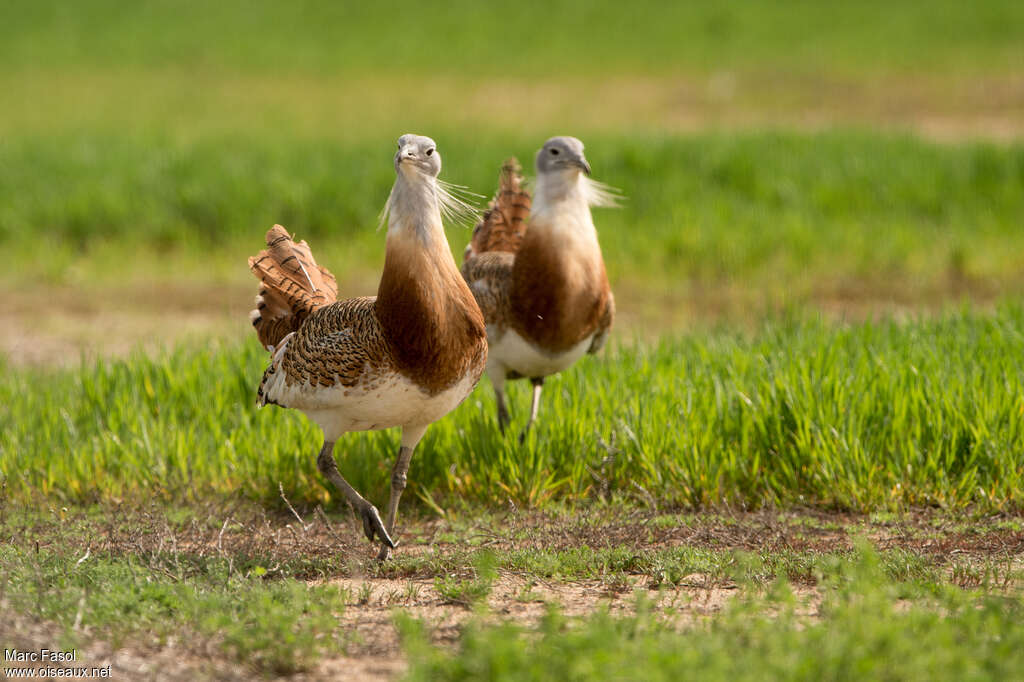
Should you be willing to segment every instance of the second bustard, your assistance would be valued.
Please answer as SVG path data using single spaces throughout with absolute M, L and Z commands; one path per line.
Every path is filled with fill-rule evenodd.
M 529 378 L 533 386 L 531 409 L 521 440 L 537 417 L 543 378 L 568 368 L 586 353 L 595 353 L 603 346 L 614 317 L 614 306 L 590 206 L 614 206 L 616 197 L 609 188 L 588 178 L 592 170 L 583 153 L 583 143 L 572 137 L 553 137 L 536 154 L 537 177 L 533 199 L 522 187 L 518 164 L 513 157 L 503 165 L 498 192 L 466 249 L 462 271 L 484 314 L 490 347 L 487 369 L 496 393 L 499 425 L 503 432 L 510 420 L 503 387 L 507 379 Z
M 386 559 L 394 545 L 395 519 L 413 451 L 429 425 L 458 406 L 475 387 L 485 366 L 487 353 L 486 333 L 481 312 L 455 264 L 442 225 L 441 213 L 458 203 L 437 179 L 442 163 L 434 141 L 424 136 L 402 135 L 394 161 L 396 179 L 385 209 L 388 224 L 385 262 L 377 296 L 335 301 L 334 277 L 317 265 L 304 241 L 297 245 L 280 225 L 267 232 L 267 249 L 249 263 L 262 284 L 252 320 L 262 343 L 272 349 L 272 359 L 258 390 L 258 403 L 299 409 L 322 428 L 324 441 L 317 460 L 320 471 L 339 488 L 362 518 L 365 535 L 382 543 L 378 558 Z M 381 520 L 377 509 L 349 484 L 339 472 L 333 454 L 335 442 L 346 432 L 397 427 L 402 429 L 401 445 L 393 469 L 386 523 Z

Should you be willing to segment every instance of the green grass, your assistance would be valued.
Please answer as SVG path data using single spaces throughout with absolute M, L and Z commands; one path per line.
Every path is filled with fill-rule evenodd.
M 156 1 L 129 6 L 107 0 L 92 0 L 71 5 L 51 2 L 6 2 L 0 41 L 0 61 L 17 66 L 96 65 L 113 68 L 125 63 L 250 70 L 309 71 L 409 70 L 425 74 L 440 70 L 546 73 L 555 65 L 571 70 L 637 69 L 667 71 L 781 64 L 808 69 L 835 65 L 857 70 L 881 64 L 933 69 L 964 63 L 977 69 L 1019 65 L 1023 52 L 1018 40 L 1024 13 L 1018 3 L 1002 0 L 965 4 L 951 1 L 921 2 L 753 2 L 725 5 L 708 1 L 669 5 L 648 1 L 625 7 L 617 2 L 522 2 L 512 11 L 500 11 L 469 2 L 415 4 L 388 2 L 367 5 L 319 3 L 223 2 L 212 8 L 204 3 Z
M 587 3 L 526 0 L 512 10 L 460 0 L 454 3 L 330 3 L 313 0 L 290 3 L 228 1 L 216 4 L 152 0 L 127 6 L 108 0 L 67 3 L 8 0 L 0 5 L 0 86 L 6 102 L 0 113 L 0 134 L 17 138 L 25 133 L 161 131 L 186 136 L 245 130 L 261 138 L 287 136 L 292 131 L 353 141 L 378 136 L 391 138 L 408 129 L 485 134 L 531 131 L 538 136 L 559 132 L 678 130 L 693 115 L 702 124 L 780 120 L 799 127 L 808 119 L 884 120 L 913 125 L 934 114 L 956 118 L 986 112 L 995 120 L 1017 120 L 1020 100 L 1015 82 L 1024 63 L 1023 10 L 1015 0 L 863 2 L 858 3 L 760 0 L 725 4 L 708 0 L 673 5 L 646 0 L 626 6 L 612 0 Z
M 635 517 L 625 523 L 615 510 L 572 516 L 477 515 L 455 523 L 414 522 L 395 560 L 382 565 L 337 538 L 323 515 L 297 526 L 291 514 L 267 514 L 257 506 L 232 504 L 205 506 L 120 505 L 41 511 L 0 504 L 0 600 L 5 612 L 0 638 L 11 637 L 18 647 L 45 645 L 88 650 L 97 640 L 138 656 L 176 651 L 176 664 L 192 663 L 196 679 L 214 678 L 227 669 L 270 676 L 317 670 L 323 661 L 369 655 L 348 610 L 355 610 L 356 624 L 387 607 L 428 614 L 425 624 L 397 613 L 413 679 L 449 679 L 466 674 L 498 679 L 514 671 L 533 679 L 586 677 L 598 665 L 616 671 L 631 659 L 649 661 L 648 680 L 694 665 L 715 680 L 723 667 L 749 675 L 768 664 L 775 675 L 806 670 L 807 679 L 834 679 L 836 666 L 853 666 L 855 679 L 879 677 L 872 665 L 895 665 L 892 679 L 918 679 L 937 662 L 906 649 L 915 644 L 930 656 L 942 655 L 962 674 L 979 665 L 995 674 L 1016 664 L 1022 572 L 1012 550 L 1013 533 L 1000 534 L 1002 547 L 977 555 L 976 538 L 950 530 L 963 516 L 942 513 L 872 525 L 864 519 L 764 514 L 715 517 L 687 514 Z M 557 614 L 558 603 L 580 585 L 615 604 L 627 616 L 612 618 L 600 605 L 596 614 L 568 619 Z M 623 540 L 655 519 L 663 526 L 687 532 L 702 527 L 710 537 L 680 545 L 670 538 Z M 474 619 L 460 631 L 457 647 L 427 645 L 429 628 L 457 621 L 464 607 Z M 550 614 L 536 627 L 503 621 L 519 602 L 546 602 Z M 999 522 L 981 518 L 965 528 L 980 534 L 998 533 Z M 928 537 L 932 524 L 947 529 L 938 539 L 959 551 L 937 551 Z M 518 594 L 494 595 L 497 582 L 522 581 Z M 817 548 L 779 549 L 779 533 L 793 543 L 817 542 Z M 720 614 L 706 602 L 716 595 L 734 597 Z M 425 539 L 440 527 L 458 534 L 457 541 Z M 487 531 L 492 546 L 471 548 L 473 532 Z M 45 640 L 28 640 L 37 624 L 50 624 Z M 862 534 L 881 547 L 906 541 L 907 545 L 873 550 Z M 334 583 L 345 578 L 359 579 L 361 587 Z M 629 591 L 637 593 L 635 612 L 630 607 Z M 834 525 L 838 537 L 819 534 Z M 950 640 L 952 648 L 929 646 Z
M 84 632 L 100 635 L 119 646 L 174 646 L 173 640 L 184 643 L 178 647 L 191 654 L 217 652 L 221 657 L 265 674 L 282 674 L 300 671 L 325 654 L 340 655 L 344 650 L 344 639 L 336 623 L 349 596 L 335 586 L 310 586 L 295 580 L 263 580 L 266 569 L 258 566 L 244 573 L 233 571 L 226 558 L 208 558 L 185 570 L 175 556 L 117 558 L 92 554 L 75 557 L 55 551 L 8 545 L 0 548 L 0 592 L 6 599 L 5 609 L 57 624 L 68 647 L 80 644 Z
M 473 3 L 341 5 L 319 2 L 138 3 L 129 7 L 105 0 L 68 3 L 10 1 L 0 7 L 0 89 L 8 95 L 0 113 L 0 245 L 9 251 L 5 285 L 39 281 L 74 286 L 150 274 L 222 281 L 258 243 L 263 229 L 278 221 L 312 239 L 326 262 L 369 278 L 381 261 L 380 236 L 371 231 L 392 179 L 389 160 L 395 138 L 409 129 L 433 135 L 441 143 L 447 178 L 490 196 L 499 162 L 513 152 L 528 164 L 543 138 L 560 132 L 583 136 L 599 178 L 622 188 L 630 199 L 622 211 L 601 211 L 598 221 L 613 277 L 648 290 L 669 278 L 696 298 L 712 298 L 721 291 L 799 299 L 817 294 L 839 299 L 865 287 L 914 300 L 962 291 L 1021 290 L 1022 147 L 967 143 L 950 148 L 876 133 L 678 135 L 693 107 L 711 127 L 735 113 L 756 126 L 763 112 L 798 112 L 785 125 L 797 127 L 825 99 L 842 124 L 869 125 L 908 97 L 912 117 L 975 114 L 1015 120 L 1014 77 L 1024 67 L 1023 8 L 1012 0 L 914 2 L 662 3 L 528 3 L 510 11 L 482 9 Z M 720 102 L 706 93 L 724 72 L 736 77 L 735 93 Z M 874 97 L 884 110 L 845 120 L 840 114 Z M 992 97 L 982 82 L 1007 77 L 1009 94 Z M 451 238 L 457 249 L 469 235 L 458 231 Z
M 726 331 L 694 334 L 652 345 L 619 346 L 602 358 L 589 358 L 546 384 L 540 425 L 520 447 L 515 436 L 500 437 L 495 425 L 493 395 L 486 381 L 458 410 L 430 428 L 414 459 L 406 498 L 444 507 L 456 501 L 541 506 L 556 500 L 577 502 L 596 498 L 673 505 L 809 505 L 859 510 L 882 510 L 925 505 L 986 510 L 1021 510 L 1024 468 L 1018 455 L 1024 436 L 1024 380 L 1019 360 L 1024 352 L 1024 309 L 1007 304 L 991 315 L 966 310 L 906 323 L 883 321 L 835 327 L 811 318 L 769 323 L 750 337 Z M 320 434 L 300 413 L 272 408 L 256 411 L 252 394 L 267 357 L 252 341 L 242 346 L 182 347 L 151 357 L 96 361 L 68 370 L 7 367 L 0 376 L 0 467 L 8 495 L 18 499 L 101 500 L 238 493 L 257 500 L 276 501 L 280 482 L 293 503 L 322 501 L 333 495 L 314 466 Z M 393 431 L 348 435 L 335 450 L 346 478 L 379 504 L 384 498 L 398 434 Z M 519 427 L 527 405 L 527 389 L 517 384 L 511 392 Z
M 794 594 L 782 580 L 765 595 L 748 594 L 729 605 L 723 613 L 689 625 L 681 624 L 670 609 L 654 609 L 648 598 L 638 595 L 636 616 L 614 617 L 603 611 L 584 619 L 566 618 L 553 608 L 536 628 L 479 621 L 464 629 L 456 652 L 430 645 L 424 625 L 408 617 L 398 617 L 412 665 L 406 680 L 589 680 L 594 678 L 625 680 L 856 680 L 991 680 L 1015 678 L 1024 665 L 1024 631 L 1018 625 L 1023 612 L 1021 600 L 890 578 L 873 552 L 864 550 L 858 559 L 835 566 L 824 586 L 822 603 L 816 607 Z
M 900 137 L 838 133 L 804 136 L 788 134 L 704 135 L 689 137 L 604 136 L 586 140 L 597 177 L 623 189 L 628 198 L 623 208 L 595 212 L 612 281 L 635 299 L 687 297 L 711 307 L 744 304 L 776 305 L 811 300 L 891 298 L 911 302 L 967 293 L 1024 291 L 1024 233 L 1018 227 L 1024 208 L 1024 147 L 981 144 L 942 146 Z M 258 140 L 243 136 L 177 143 L 159 136 L 97 136 L 17 139 L 0 145 L 0 243 L 7 244 L 14 261 L 4 278 L 17 289 L 46 284 L 108 288 L 141 279 L 248 282 L 243 259 L 261 246 L 263 231 L 277 221 L 310 240 L 319 259 L 342 277 L 374 281 L 383 259 L 382 236 L 374 227 L 392 180 L 392 136 L 347 145 L 327 144 L 321 139 Z M 541 137 L 479 143 L 464 136 L 437 134 L 445 160 L 444 177 L 490 197 L 500 161 L 514 152 L 529 165 Z M 456 254 L 469 239 L 469 230 L 453 227 L 448 234 Z
M 154 1 L 126 7 L 104 0 L 71 4 L 8 1 L 0 9 L 0 86 L 7 96 L 0 112 L 0 244 L 9 258 L 0 284 L 20 292 L 42 285 L 63 285 L 110 299 L 114 288 L 147 279 L 218 284 L 245 280 L 244 257 L 258 247 L 264 229 L 277 221 L 311 240 L 321 259 L 349 282 L 374 282 L 383 256 L 375 221 L 393 177 L 389 159 L 396 136 L 411 129 L 437 137 L 445 159 L 444 177 L 490 196 L 500 160 L 514 152 L 529 166 L 535 149 L 550 134 L 572 133 L 584 138 L 598 178 L 622 188 L 629 199 L 622 211 L 600 211 L 597 220 L 613 280 L 652 319 L 662 298 L 703 312 L 741 314 L 791 303 L 895 299 L 902 304 L 1024 291 L 1020 216 L 1024 211 L 1022 146 L 963 142 L 949 147 L 849 127 L 916 128 L 919 121 L 971 118 L 1015 122 L 1019 116 L 1016 76 L 1024 65 L 1020 2 L 923 2 L 682 4 L 528 3 L 510 12 L 468 4 L 430 5 L 228 2 L 211 6 Z M 773 133 L 775 127 L 805 131 L 808 116 L 833 132 L 819 134 Z M 456 250 L 468 239 L 468 230 L 449 232 Z M 734 136 L 731 124 L 756 131 Z
M 444 603 L 457 604 L 469 607 L 484 601 L 492 591 L 494 581 L 498 576 L 496 567 L 501 561 L 496 554 L 488 550 L 478 550 L 472 554 L 471 564 L 472 568 L 472 577 L 462 578 L 453 574 L 437 576 L 434 581 L 434 586 Z
M 892 130 L 1019 135 L 1024 5 L 1017 1 L 861 2 L 519 3 L 511 10 L 470 3 L 178 2 L 0 2 L 0 241 L 5 305 L 41 311 L 54 288 L 77 292 L 86 315 L 155 282 L 197 298 L 168 308 L 217 308 L 249 279 L 243 264 L 275 221 L 311 240 L 316 254 L 350 289 L 376 281 L 384 254 L 375 221 L 394 176 L 389 158 L 402 131 L 429 133 L 441 143 L 445 178 L 490 196 L 500 160 L 513 153 L 526 163 L 549 134 L 582 136 L 597 177 L 624 190 L 626 204 L 595 215 L 623 317 L 618 345 L 546 384 L 541 423 L 523 446 L 498 434 L 487 380 L 459 410 L 433 426 L 415 456 L 403 508 L 444 516 L 440 545 L 368 566 L 344 529 L 231 520 L 237 504 L 280 506 L 279 485 L 300 510 L 338 498 L 315 469 L 318 433 L 296 412 L 254 409 L 254 388 L 266 359 L 253 340 L 204 341 L 61 369 L 14 366 L 0 356 L 0 631 L 19 632 L 19 623 L 54 623 L 69 647 L 106 639 L 116 648 L 177 652 L 266 676 L 314 669 L 359 637 L 337 617 L 373 597 L 369 579 L 359 594 L 306 580 L 340 575 L 409 579 L 404 599 L 413 603 L 426 577 L 440 601 L 484 612 L 499 577 L 524 578 L 523 602 L 537 583 L 596 581 L 611 594 L 639 586 L 672 591 L 701 575 L 709 586 L 742 585 L 745 595 L 723 614 L 689 625 L 640 598 L 635 616 L 568 619 L 553 611 L 537 628 L 480 620 L 461 633 L 457 651 L 429 647 L 424 625 L 400 618 L 412 679 L 1011 679 L 1023 669 L 1019 565 L 984 546 L 1004 536 L 960 539 L 966 553 L 942 558 L 899 547 L 877 551 L 779 549 L 794 538 L 816 548 L 822 537 L 786 531 L 748 552 L 699 540 L 645 547 L 643 536 L 558 533 L 560 509 L 588 509 L 617 518 L 640 507 L 810 507 L 871 512 L 879 524 L 909 508 L 936 505 L 964 518 L 956 533 L 972 533 L 979 515 L 1024 510 L 1024 308 L 1014 302 L 898 322 L 826 323 L 805 312 L 753 318 L 806 303 L 887 302 L 936 305 L 962 297 L 987 302 L 1024 293 L 1024 146 L 971 141 L 934 145 Z M 350 434 L 337 448 L 343 473 L 380 506 L 398 438 L 390 433 Z M 629 344 L 629 319 L 658 319 L 674 329 L 695 310 L 743 319 L 743 333 L 727 327 Z M 486 513 L 511 505 L 552 511 L 552 526 L 510 529 Z M 151 499 L 172 504 L 174 521 L 127 510 Z M 481 522 L 516 536 L 497 547 L 480 547 Z M 670 513 L 635 531 L 654 534 L 687 521 Z M 791 594 L 786 579 L 822 594 L 821 606 Z M 518 427 L 527 407 L 527 389 L 512 388 Z M 50 515 L 19 526 L 25 508 L 50 508 Z M 93 501 L 106 521 L 73 521 Z M 528 544 L 547 531 L 562 539 L 556 548 Z M 470 235 L 456 227 L 448 235 L 457 254 Z M 935 519 L 939 542 L 952 521 Z
M 731 549 L 684 546 L 635 549 L 624 544 L 594 548 L 581 541 L 580 546 L 563 549 L 525 547 L 494 551 L 486 549 L 452 551 L 449 547 L 415 555 L 396 554 L 392 562 L 375 566 L 372 575 L 391 579 L 436 574 L 434 587 L 446 602 L 466 606 L 478 604 L 491 593 L 496 569 L 534 581 L 569 583 L 580 581 L 598 581 L 611 595 L 633 587 L 652 589 L 686 586 L 716 587 L 741 585 L 759 587 L 778 579 L 805 585 L 815 585 L 851 559 L 850 551 L 777 550 L 754 552 Z M 937 565 L 935 559 L 913 551 L 894 549 L 878 553 L 879 565 L 889 579 L 922 583 L 935 582 L 1005 591 L 1021 585 L 1024 574 L 1005 558 L 972 559 L 943 566 Z M 455 545 L 465 544 L 464 534 Z

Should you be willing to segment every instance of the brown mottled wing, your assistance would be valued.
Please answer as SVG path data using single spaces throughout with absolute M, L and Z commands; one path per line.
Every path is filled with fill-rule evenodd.
M 375 297 L 361 297 L 333 303 L 312 311 L 298 331 L 285 340 L 265 372 L 258 390 L 258 404 L 274 404 L 302 409 L 330 407 L 330 393 L 322 390 L 337 386 L 352 387 L 361 383 L 372 384 L 374 377 L 393 369 L 394 363 L 375 311 Z
M 330 387 L 335 385 L 354 386 L 364 379 L 366 374 L 391 366 L 391 356 L 375 311 L 375 297 L 360 297 L 330 304 L 314 311 L 301 326 L 286 348 L 281 365 L 290 382 L 308 383 L 312 386 Z
M 515 257 L 512 253 L 497 251 L 481 253 L 466 261 L 463 265 L 461 271 L 483 315 L 485 323 L 488 327 L 506 328 L 509 324 L 510 306 L 510 292 L 512 281 L 512 268 Z
M 475 226 L 471 240 L 464 253 L 464 263 L 468 263 L 472 258 L 488 252 L 505 252 L 514 253 L 518 250 L 527 227 L 527 220 L 530 214 L 531 198 L 529 194 L 522 186 L 523 179 L 518 161 L 514 158 L 510 158 L 503 164 L 499 178 L 499 186 L 480 222 Z
M 317 264 L 307 243 L 303 241 L 296 243 L 283 227 L 276 225 L 266 233 L 267 248 L 249 259 L 249 268 L 261 282 L 256 301 L 257 308 L 249 314 L 260 341 L 266 347 L 276 346 L 287 334 L 300 328 L 303 321 L 315 310 L 335 301 L 337 297 L 337 283 L 332 273 Z
M 598 323 L 597 329 L 587 352 L 591 354 L 595 354 L 603 348 L 614 320 L 615 308 L 614 295 L 609 290 L 607 303 L 603 313 Z

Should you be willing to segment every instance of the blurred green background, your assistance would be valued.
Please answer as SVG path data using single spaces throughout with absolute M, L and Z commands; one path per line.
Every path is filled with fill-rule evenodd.
M 83 2 L 1 2 L 0 8 L 0 239 L 8 265 L 0 275 L 0 350 L 18 362 L 75 360 L 81 351 L 115 352 L 192 335 L 240 336 L 248 333 L 245 312 L 255 289 L 244 263 L 276 221 L 309 240 L 320 260 L 338 274 L 344 295 L 373 293 L 384 253 L 375 222 L 393 177 L 390 161 L 395 138 L 410 130 L 436 138 L 444 158 L 443 177 L 489 197 L 502 159 L 515 153 L 527 164 L 547 136 L 570 133 L 584 139 L 597 178 L 621 188 L 628 198 L 624 208 L 595 216 L 628 338 L 721 321 L 744 324 L 785 308 L 807 306 L 842 316 L 931 308 L 964 298 L 985 303 L 1024 292 L 1024 3 L 1000 0 L 977 2 L 523 2 L 497 7 L 474 3 Z M 448 236 L 457 255 L 469 236 L 468 228 L 452 225 Z

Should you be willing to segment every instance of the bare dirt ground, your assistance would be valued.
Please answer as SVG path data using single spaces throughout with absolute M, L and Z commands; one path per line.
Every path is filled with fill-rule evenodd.
M 78 363 L 83 357 L 123 356 L 136 349 L 150 352 L 192 339 L 231 338 L 251 333 L 247 315 L 254 295 L 255 287 L 217 285 L 206 283 L 152 282 L 144 285 L 92 291 L 86 297 L 78 288 L 63 286 L 46 286 L 33 290 L 15 292 L 0 301 L 0 354 L 15 364 L 67 366 Z
M 166 281 L 136 283 L 129 287 L 93 288 L 86 297 L 78 288 L 67 286 L 40 286 L 0 296 L 0 357 L 15 365 L 69 366 L 94 357 L 121 357 L 137 350 L 153 352 L 179 344 L 254 339 L 248 319 L 255 290 L 254 283 L 241 279 L 227 283 Z M 785 304 L 765 298 L 757 292 L 732 290 L 726 285 L 715 288 L 682 288 L 655 292 L 625 282 L 615 286 L 619 310 L 616 323 L 618 341 L 627 343 L 634 339 L 653 340 L 666 333 L 682 333 L 700 325 L 707 327 L 724 322 L 743 327 L 753 325 L 763 315 L 774 312 Z M 937 310 L 951 301 L 967 299 L 983 307 L 1009 294 L 1024 283 L 1011 283 L 1004 292 L 980 282 L 950 280 L 926 290 L 911 290 L 896 281 L 874 288 L 866 284 L 851 286 L 836 282 L 808 295 L 805 303 L 833 320 L 859 320 L 878 315 L 897 316 Z M 377 279 L 368 276 L 344 283 L 342 290 L 356 296 L 374 292 Z
M 239 503 L 196 505 L 184 516 L 153 507 L 115 508 L 30 517 L 6 523 L 4 543 L 62 551 L 74 556 L 130 557 L 135 565 L 167 574 L 199 566 L 203 557 L 224 557 L 240 567 L 255 558 L 268 567 L 268 581 L 285 575 L 314 584 L 330 583 L 343 589 L 347 604 L 338 621 L 348 643 L 343 657 L 325 659 L 293 679 L 386 680 L 398 676 L 406 668 L 393 614 L 400 609 L 429 624 L 437 646 L 453 646 L 463 625 L 472 618 L 535 623 L 553 603 L 569 615 L 584 615 L 605 607 L 614 614 L 631 612 L 637 589 L 652 596 L 659 609 L 671 608 L 683 624 L 714 615 L 745 589 L 724 574 L 693 573 L 667 583 L 639 559 L 622 574 L 595 570 L 583 575 L 546 575 L 499 565 L 483 611 L 445 596 L 438 587 L 437 578 L 474 576 L 473 553 L 487 547 L 495 552 L 552 552 L 585 548 L 624 548 L 640 556 L 676 547 L 721 551 L 740 550 L 762 556 L 795 553 L 810 556 L 850 551 L 856 538 L 867 538 L 878 550 L 904 549 L 943 570 L 953 584 L 973 587 L 978 575 L 957 568 L 999 562 L 1019 568 L 1024 564 L 1024 531 L 1019 517 L 967 519 L 924 512 L 881 518 L 813 511 L 779 512 L 658 513 L 644 510 L 618 511 L 608 508 L 553 514 L 513 510 L 458 519 L 409 519 L 400 529 L 401 543 L 392 562 L 377 564 L 356 520 L 345 512 L 326 514 L 321 510 L 270 512 Z M 225 660 L 186 633 L 178 640 L 154 642 L 139 633 L 116 643 L 91 634 L 80 649 L 82 660 L 112 664 L 115 679 L 247 679 L 253 674 L 242 665 Z M 53 647 L 63 629 L 4 608 L 0 639 L 22 649 Z M 788 576 L 813 619 L 818 598 L 815 575 L 797 570 Z

